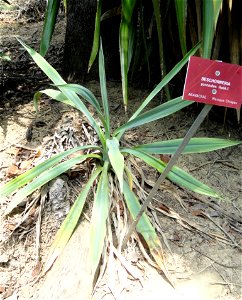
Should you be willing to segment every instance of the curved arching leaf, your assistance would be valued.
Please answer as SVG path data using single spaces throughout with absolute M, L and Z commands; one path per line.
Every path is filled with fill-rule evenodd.
M 47 3 L 47 8 L 46 10 L 44 23 L 42 35 L 40 45 L 40 54 L 44 57 L 49 47 L 54 30 L 58 13 L 58 12 L 60 5 L 61 0 L 48 0 Z
M 105 145 L 105 138 L 103 133 L 100 127 L 92 115 L 84 104 L 75 92 L 72 91 L 65 87 L 66 83 L 55 69 L 38 53 L 19 39 L 17 39 L 27 51 L 35 62 L 40 68 L 53 82 L 60 90 L 66 97 L 70 101 L 72 102 L 74 106 L 84 114 L 87 118 L 91 125 L 97 133 L 99 137 L 102 144 L 103 145 Z
M 122 84 L 123 98 L 125 107 L 127 106 L 128 100 L 128 72 L 131 59 L 132 55 L 132 46 L 133 42 L 132 25 L 132 17 L 135 6 L 137 1 L 131 0 L 122 0 L 122 7 L 121 18 L 120 31 L 119 36 L 120 34 L 120 62 L 121 66 Z
M 177 63 L 173 68 L 162 80 L 148 96 L 142 103 L 140 106 L 132 116 L 130 119 L 131 120 L 138 116 L 150 102 L 161 90 L 164 86 L 168 84 L 173 77 L 177 74 L 188 61 L 190 56 L 195 54 L 198 49 L 200 48 L 201 44 L 201 42 L 199 42 L 184 56 L 182 60 Z
M 89 154 L 85 155 L 82 155 L 72 158 L 57 165 L 47 170 L 42 173 L 27 185 L 17 192 L 8 206 L 5 212 L 5 215 L 9 214 L 16 207 L 22 202 L 22 200 L 31 194 L 36 190 L 56 177 L 70 169 L 73 166 L 79 163 L 80 163 L 88 158 L 95 158 L 100 159 L 102 158 L 98 155 L 94 154 Z
M 92 49 L 88 65 L 88 72 L 89 72 L 96 58 L 98 51 L 99 47 L 100 31 L 101 13 L 102 4 L 102 0 L 97 0 L 97 8 L 95 20 L 95 25 L 93 42 Z
M 119 146 L 119 141 L 115 138 L 111 139 L 113 140 L 107 140 L 106 144 L 107 144 L 108 151 L 108 155 L 112 166 L 117 177 L 119 181 L 121 193 L 123 190 L 123 182 L 124 164 L 124 158 L 120 151 Z
M 93 206 L 92 211 L 92 215 L 90 223 L 91 224 L 90 231 L 90 249 L 89 253 L 90 271 L 94 275 L 98 266 L 103 249 L 105 236 L 106 236 L 106 225 L 109 209 L 109 194 L 108 171 L 108 167 L 109 163 L 107 161 L 103 167 L 103 168 L 98 184 Z
M 187 52 L 186 39 L 186 30 L 187 12 L 187 0 L 175 0 L 176 13 L 178 26 L 180 43 L 183 55 Z
M 213 197 L 217 198 L 221 198 L 219 194 L 211 188 L 208 186 L 204 184 L 183 170 L 176 166 L 175 165 L 169 173 L 168 172 L 167 178 L 171 180 L 173 182 L 194 192 Z M 128 149 L 124 148 L 126 149 L 122 149 L 122 152 L 131 154 L 139 158 L 145 162 L 149 165 L 157 170 L 161 173 L 163 172 L 166 166 L 166 163 L 150 155 L 140 151 L 132 149 Z
M 129 129 L 140 126 L 153 121 L 163 118 L 172 114 L 193 103 L 192 101 L 183 100 L 182 97 L 178 97 L 178 98 L 168 101 L 144 113 L 132 119 L 126 123 L 115 130 L 114 135 L 116 135 L 121 132 L 123 132 Z
M 192 138 L 184 149 L 183 154 L 194 153 L 200 153 L 212 151 L 241 144 L 241 141 L 233 141 L 225 139 L 217 138 L 205 138 Z M 181 143 L 182 143 L 183 139 L 173 139 L 175 140 L 160 141 L 152 143 L 137 145 L 132 148 L 144 152 L 151 154 L 174 154 Z
M 110 136 L 110 119 L 109 106 L 107 92 L 106 81 L 106 77 L 104 59 L 102 44 L 102 41 L 100 41 L 99 58 L 99 72 L 100 84 L 102 100 L 103 108 L 104 112 L 105 128 L 105 134 L 106 138 L 109 138 Z
M 142 235 L 148 246 L 151 254 L 162 271 L 166 274 L 166 269 L 164 266 L 164 261 L 162 247 L 161 243 L 157 234 L 148 217 L 145 213 L 143 213 L 136 227 L 137 232 L 138 232 Z M 132 217 L 134 220 L 138 214 L 140 210 L 141 206 L 137 198 L 132 191 L 126 181 L 124 181 L 124 193 L 125 201 Z
M 0 188 L 0 196 L 7 196 L 11 194 L 13 192 L 26 184 L 32 180 L 40 175 L 47 170 L 51 168 L 69 155 L 81 150 L 92 149 L 100 150 L 100 147 L 99 147 L 95 145 L 87 145 L 83 146 L 80 146 L 66 151 L 56 155 L 41 163 L 29 170 L 10 181 Z
M 69 90 L 74 92 L 83 98 L 96 109 L 97 112 L 101 114 L 101 108 L 99 103 L 95 96 L 90 90 L 83 86 L 78 84 L 65 84 L 63 85 L 56 85 L 58 88 L 63 87 L 69 89 Z
M 56 259 L 62 251 L 66 245 L 75 229 L 78 222 L 80 218 L 85 202 L 92 186 L 97 177 L 100 173 L 102 169 L 101 167 L 98 167 L 91 176 L 90 178 L 81 191 L 71 208 L 71 209 L 66 217 L 57 233 L 49 251 L 48 257 L 45 264 L 44 268 L 43 273 L 45 273 L 49 270 Z

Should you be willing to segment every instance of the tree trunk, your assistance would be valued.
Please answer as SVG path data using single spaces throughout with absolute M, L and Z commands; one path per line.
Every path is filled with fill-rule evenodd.
M 97 5 L 97 0 L 67 0 L 67 23 L 65 41 L 65 45 L 63 63 L 63 75 L 68 80 L 77 79 L 81 80 L 98 79 L 97 57 L 89 75 L 87 73 L 89 60 L 92 47 L 95 24 L 95 20 Z M 120 79 L 119 54 L 119 32 L 120 16 L 116 15 L 101 22 L 101 33 L 105 58 L 106 70 L 107 79 Z M 103 13 L 111 8 L 116 7 L 120 4 L 120 0 L 103 0 L 102 14 Z
M 96 0 L 67 0 L 67 20 L 65 41 L 65 45 L 63 63 L 63 76 L 69 80 L 76 78 L 84 80 L 87 72 L 88 64 L 89 59 L 92 47 L 94 29 L 95 25 L 95 17 L 97 5 Z

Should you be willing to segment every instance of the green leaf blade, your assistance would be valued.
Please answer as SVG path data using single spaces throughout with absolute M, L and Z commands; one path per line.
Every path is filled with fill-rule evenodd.
M 31 182 L 16 193 L 7 208 L 5 212 L 5 215 L 9 214 L 16 207 L 21 203 L 23 199 L 24 199 L 31 194 L 36 190 L 56 177 L 70 169 L 73 166 L 81 162 L 90 157 L 100 159 L 100 156 L 99 156 L 95 154 L 89 154 L 85 155 L 81 155 L 68 160 L 63 162 L 56 166 L 43 172 L 36 178 Z
M 9 195 L 16 190 L 29 182 L 44 172 L 58 163 L 63 159 L 69 155 L 81 150 L 92 149 L 100 150 L 100 147 L 92 145 L 88 145 L 90 146 L 80 146 L 66 151 L 62 153 L 58 154 L 43 162 L 15 178 L 0 188 L 0 196 L 7 196 Z
M 74 92 L 83 98 L 90 104 L 94 107 L 99 114 L 101 114 L 101 109 L 100 105 L 98 101 L 92 92 L 83 86 L 78 84 L 63 84 L 65 85 L 60 85 L 56 86 L 59 88 L 62 87 L 67 89 L 70 91 Z
M 171 100 L 160 105 L 136 117 L 132 119 L 117 129 L 114 133 L 114 135 L 116 135 L 120 133 L 135 127 L 137 127 L 156 120 L 163 118 L 172 114 L 192 104 L 193 102 L 191 101 L 183 100 L 182 97 L 178 97 L 178 98 Z
M 102 42 L 100 42 L 99 59 L 99 72 L 100 84 L 102 99 L 103 107 L 104 111 L 104 115 L 106 127 L 106 138 L 109 138 L 110 134 L 110 119 L 109 108 L 107 92 L 106 81 L 105 67 L 104 60 L 103 50 L 102 46 Z
M 180 62 L 176 64 L 174 68 L 168 73 L 156 87 L 148 96 L 143 102 L 141 106 L 136 111 L 130 119 L 131 120 L 139 115 L 143 110 L 150 102 L 160 91 L 164 86 L 168 84 L 171 79 L 179 72 L 188 61 L 190 56 L 195 54 L 198 49 L 200 48 L 201 44 L 201 42 L 200 42 L 192 48 L 183 58 Z
M 45 273 L 49 270 L 56 259 L 62 251 L 66 245 L 75 229 L 78 222 L 80 218 L 85 202 L 92 186 L 97 177 L 100 173 L 102 169 L 100 166 L 94 172 L 80 193 L 71 208 L 71 209 L 66 217 L 57 233 L 49 251 L 47 260 L 46 261 L 43 272 Z
M 173 182 L 194 192 L 204 195 L 216 198 L 221 198 L 221 197 L 218 193 L 208 186 L 204 184 L 195 178 L 191 175 L 176 166 L 175 165 L 169 173 L 168 172 L 167 178 Z M 140 151 L 132 149 L 123 149 L 124 152 L 127 153 L 131 154 L 141 159 L 145 162 L 152 167 L 156 169 L 161 173 L 163 172 L 166 166 L 166 163 L 150 155 Z
M 188 144 L 182 154 L 203 153 L 212 151 L 238 145 L 242 143 L 241 141 L 235 141 L 217 138 L 192 138 Z M 184 139 L 173 139 L 175 140 L 170 140 L 151 143 L 139 145 L 132 148 L 144 152 L 151 154 L 174 154 Z
M 55 85 L 59 85 L 66 84 L 66 83 L 55 69 L 38 53 L 30 47 L 24 43 L 24 42 L 17 38 L 17 39 L 19 42 L 25 49 L 30 55 L 35 62 L 46 75 L 52 80 Z
M 59 87 L 60 91 L 65 95 L 67 99 L 73 103 L 73 105 L 83 113 L 84 113 L 91 125 L 97 133 L 99 137 L 102 144 L 105 145 L 105 140 L 104 135 L 100 127 L 92 115 L 76 93 L 69 89 L 65 87 L 66 82 L 65 82 L 59 74 L 42 56 L 30 47 L 28 46 L 20 40 L 18 38 L 18 40 L 27 51 L 35 62 L 46 75 L 52 80 L 55 85 Z
M 93 41 L 92 49 L 88 65 L 88 72 L 89 72 L 96 58 L 98 51 L 99 47 L 100 31 L 101 13 L 102 4 L 102 0 L 97 0 L 97 8 L 95 20 L 95 25 Z
M 186 40 L 186 30 L 187 12 L 187 0 L 175 0 L 176 14 L 177 18 L 179 35 L 180 43 L 183 55 L 185 55 L 187 51 Z
M 124 164 L 124 158 L 119 149 L 119 143 L 117 139 L 115 138 L 111 139 L 113 140 L 107 140 L 108 155 L 112 166 L 119 181 L 121 193 L 123 190 L 123 182 Z
M 42 35 L 40 45 L 40 54 L 44 57 L 49 47 L 51 41 L 55 26 L 59 8 L 60 6 L 60 0 L 48 0 L 47 3 L 47 8 L 46 10 L 44 23 Z
M 91 223 L 90 234 L 90 245 L 89 260 L 90 264 L 91 274 L 95 274 L 103 249 L 104 244 L 104 240 L 106 236 L 106 223 L 108 215 L 109 209 L 109 195 L 108 172 L 108 163 L 105 163 L 103 169 L 98 185 L 92 211 Z
M 121 15 L 120 34 L 119 32 L 120 38 L 120 62 L 121 68 L 122 84 L 123 98 L 125 107 L 127 107 L 128 101 L 128 74 L 132 53 L 132 46 L 131 48 L 132 40 L 131 38 L 132 34 L 132 17 L 133 13 L 136 3 L 136 1 L 130 0 L 122 0 L 122 11 Z
M 143 213 L 136 227 L 136 230 L 142 235 L 146 242 L 152 255 L 159 266 L 164 273 L 166 274 L 166 270 L 164 266 L 163 257 L 162 246 L 158 237 L 149 219 L 145 213 Z M 138 214 L 140 210 L 141 206 L 138 200 L 130 188 L 128 184 L 124 180 L 124 195 L 126 203 L 133 219 L 135 219 Z
M 202 48 L 203 52 L 202 51 L 202 56 L 209 59 L 211 57 L 213 42 L 216 26 L 218 17 L 218 13 L 220 8 L 221 2 L 220 0 L 212 0 L 210 1 L 203 1 L 203 16 L 204 14 L 203 21 L 203 44 Z

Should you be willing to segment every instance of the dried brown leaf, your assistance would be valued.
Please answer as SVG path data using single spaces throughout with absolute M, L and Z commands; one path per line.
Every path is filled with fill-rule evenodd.
M 19 169 L 16 165 L 12 164 L 7 170 L 7 174 L 6 172 L 7 177 L 14 177 L 20 174 L 20 170 Z

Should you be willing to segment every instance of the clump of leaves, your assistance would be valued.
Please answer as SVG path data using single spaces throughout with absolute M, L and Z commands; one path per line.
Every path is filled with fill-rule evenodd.
M 193 103 L 185 100 L 180 97 L 159 105 L 143 113 L 144 109 L 157 94 L 181 69 L 192 55 L 196 52 L 200 45 L 196 45 L 164 78 L 150 94 L 127 122 L 112 132 L 110 125 L 110 117 L 105 75 L 104 58 L 101 44 L 99 52 L 99 72 L 102 101 L 98 101 L 92 92 L 83 86 L 75 84 L 67 84 L 58 73 L 42 56 L 20 41 L 36 63 L 52 81 L 57 89 L 47 89 L 39 92 L 35 95 L 36 100 L 43 93 L 58 101 L 71 105 L 83 113 L 99 137 L 99 145 L 87 145 L 74 148 L 54 156 L 14 179 L 0 189 L 0 196 L 6 196 L 21 188 L 13 197 L 12 201 L 7 209 L 6 214 L 10 213 L 14 207 L 25 198 L 54 178 L 67 171 L 72 167 L 91 158 L 95 161 L 95 166 L 90 177 L 78 196 L 57 234 L 51 249 L 44 271 L 48 270 L 67 243 L 76 227 L 88 195 L 92 189 L 94 195 L 91 220 L 90 239 L 89 265 L 93 276 L 98 267 L 103 250 L 105 238 L 108 238 L 107 232 L 111 232 L 109 220 L 111 208 L 116 207 L 115 212 L 120 215 L 120 206 L 125 212 L 125 216 L 130 216 L 134 219 L 138 215 L 141 205 L 138 197 L 133 188 L 136 179 L 130 167 L 129 161 L 135 156 L 162 174 L 166 166 L 165 162 L 157 158 L 152 154 L 174 154 L 181 143 L 181 139 L 166 141 L 158 141 L 148 144 L 141 144 L 129 147 L 122 147 L 122 137 L 126 131 L 170 115 Z M 163 269 L 162 247 L 159 239 L 147 215 L 144 212 L 136 227 L 137 232 L 143 237 L 147 244 L 150 252 L 159 267 Z M 212 197 L 219 198 L 219 194 L 211 188 L 197 180 L 176 165 L 168 174 L 168 179 L 175 183 L 192 191 Z M 185 148 L 184 153 L 196 153 L 214 150 L 239 144 L 240 142 L 221 139 L 205 138 L 193 138 Z M 118 247 L 120 250 L 127 229 L 119 224 L 118 237 Z M 100 122 L 97 121 L 87 108 L 85 101 L 92 105 Z M 70 158 L 69 156 L 78 150 L 90 150 L 84 154 L 79 154 Z

